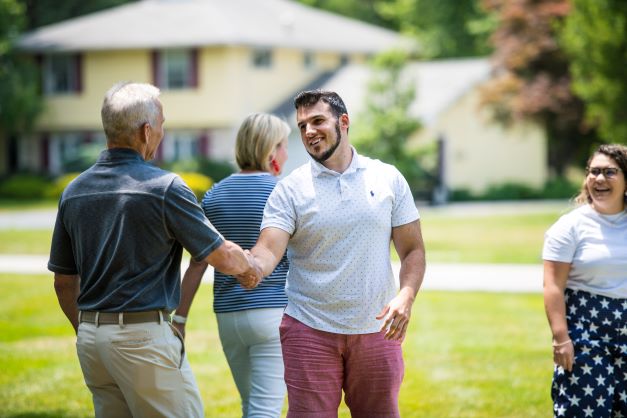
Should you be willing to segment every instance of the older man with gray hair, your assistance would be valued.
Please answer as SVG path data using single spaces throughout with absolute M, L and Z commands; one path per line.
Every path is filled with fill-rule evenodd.
M 205 217 L 192 192 L 179 176 L 150 165 L 145 161 L 152 159 L 164 135 L 164 116 L 158 88 L 147 84 L 121 83 L 112 87 L 105 96 L 101 113 L 108 146 L 93 166 L 84 172 L 67 187 L 60 199 L 48 267 L 54 274 L 54 284 L 60 306 L 77 334 L 77 353 L 86 383 L 92 393 L 96 417 L 203 417 L 204 413 L 198 389 L 185 354 L 183 340 L 170 323 L 170 313 L 178 306 L 180 295 L 180 268 L 183 247 L 198 261 L 203 260 L 226 274 L 249 276 L 253 281 L 260 276 L 253 258 L 238 246 L 222 237 Z

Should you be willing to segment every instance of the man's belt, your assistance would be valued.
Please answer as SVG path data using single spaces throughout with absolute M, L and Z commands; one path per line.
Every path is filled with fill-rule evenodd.
M 79 311 L 79 322 L 93 323 L 98 325 L 107 324 L 117 324 L 121 325 L 126 324 L 133 324 L 155 322 L 159 323 L 171 320 L 168 311 L 154 310 L 153 311 L 135 312 L 109 312 L 87 311 Z

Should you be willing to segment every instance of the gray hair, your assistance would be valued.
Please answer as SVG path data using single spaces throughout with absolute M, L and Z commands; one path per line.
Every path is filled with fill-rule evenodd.
M 156 87 L 149 84 L 128 82 L 121 82 L 113 86 L 105 95 L 101 111 L 101 117 L 105 134 L 109 143 L 132 145 L 134 133 L 146 123 L 156 127 L 158 117 L 160 113 L 159 100 L 160 90 Z

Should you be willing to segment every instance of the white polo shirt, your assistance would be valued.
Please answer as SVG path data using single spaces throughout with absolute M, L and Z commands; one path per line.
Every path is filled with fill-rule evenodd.
M 278 183 L 267 201 L 261 228 L 276 227 L 291 234 L 287 253 L 290 264 L 286 289 L 288 299 L 287 314 L 315 329 L 342 334 L 360 334 L 377 332 L 383 322 L 374 318 L 397 292 L 390 261 L 391 228 L 419 220 L 419 214 L 406 181 L 395 167 L 357 154 L 353 148 L 353 159 L 345 172 L 337 173 L 312 160 L 294 171 Z
M 615 215 L 602 215 L 588 205 L 583 205 L 560 218 L 546 233 L 543 251 L 543 260 L 571 263 L 571 267 L 566 287 L 575 290 L 580 290 L 613 298 L 627 298 L 627 210 Z

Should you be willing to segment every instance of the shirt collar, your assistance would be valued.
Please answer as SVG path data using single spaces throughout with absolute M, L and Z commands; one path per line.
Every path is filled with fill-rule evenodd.
M 102 151 L 97 161 L 99 163 L 103 163 L 115 161 L 145 161 L 142 157 L 136 150 L 128 148 L 110 148 Z
M 362 169 L 366 168 L 366 162 L 363 156 L 359 155 L 356 150 L 352 145 L 351 147 L 352 153 L 352 157 L 351 162 L 347 168 L 343 173 L 338 173 L 325 167 L 324 165 L 312 159 L 310 163 L 311 170 L 314 177 L 318 177 L 323 174 L 335 176 L 339 176 L 351 173 L 357 171 L 358 169 Z

